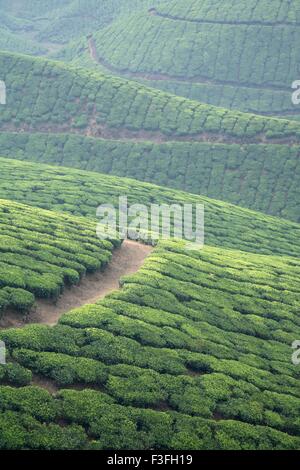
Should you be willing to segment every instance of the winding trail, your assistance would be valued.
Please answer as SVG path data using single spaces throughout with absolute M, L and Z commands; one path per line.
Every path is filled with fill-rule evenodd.
M 152 252 L 153 247 L 129 240 L 125 240 L 120 248 L 114 250 L 112 259 L 105 269 L 84 277 L 78 285 L 66 288 L 63 294 L 56 303 L 50 300 L 46 300 L 36 299 L 36 306 L 32 312 L 26 317 L 25 321 L 20 320 L 20 316 L 9 312 L 5 315 L 6 319 L 4 324 L 4 328 L 15 327 L 21 327 L 27 324 L 36 323 L 54 326 L 63 314 L 73 309 L 88 304 L 92 304 L 102 299 L 107 295 L 120 287 L 119 282 L 121 277 L 134 273 L 143 265 L 145 258 Z
M 112 259 L 103 272 L 99 271 L 82 279 L 79 285 L 66 289 L 55 305 L 52 301 L 38 300 L 36 310 L 28 317 L 27 322 L 32 323 L 41 323 L 52 326 L 56 324 L 61 316 L 65 313 L 73 309 L 88 304 L 92 304 L 102 299 L 107 295 L 120 288 L 119 283 L 121 277 L 135 273 L 143 264 L 145 259 L 152 251 L 154 247 L 127 240 L 118 249 L 114 250 Z

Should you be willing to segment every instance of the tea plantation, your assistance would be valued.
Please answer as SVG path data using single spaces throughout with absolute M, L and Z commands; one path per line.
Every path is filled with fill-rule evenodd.
M 300 338 L 300 107 L 292 103 L 292 83 L 300 78 L 300 0 L 51 0 L 0 0 L 0 80 L 2 84 L 0 110 L 0 450 L 150 450 L 155 453 L 190 450 L 300 450 L 300 366 L 295 363 L 294 346 Z M 120 196 L 126 196 L 133 212 L 139 211 L 144 223 L 150 222 L 151 204 L 170 213 L 186 204 L 205 206 L 204 248 L 189 247 L 184 239 L 156 240 L 157 230 L 166 222 L 160 214 L 155 227 L 141 228 L 146 246 L 126 240 L 124 245 L 116 234 L 103 241 L 97 236 L 98 206 L 104 204 L 119 210 Z M 183 229 L 195 229 L 195 212 Z M 180 216 L 170 215 L 172 229 Z
M 77 218 L 48 211 L 1 199 L 0 204 L 0 318 L 7 309 L 14 309 L 23 314 L 28 312 L 34 304 L 35 298 L 49 298 L 55 300 L 63 291 L 65 285 L 71 286 L 78 283 L 82 277 L 87 273 L 104 268 L 111 258 L 111 252 L 118 241 L 100 241 L 96 236 L 94 224 L 82 218 Z
M 0 130 L 77 132 L 86 135 L 109 138 L 152 140 L 195 140 L 230 141 L 241 143 L 286 142 L 290 145 L 300 141 L 300 123 L 282 119 L 270 118 L 232 111 L 199 103 L 146 87 L 134 82 L 46 60 L 7 53 L 0 53 L 0 67 L 2 78 L 10 92 L 7 98 L 7 104 L 0 112 Z
M 299 146 L 253 144 L 241 146 L 234 144 L 222 144 L 187 142 L 171 142 L 165 143 L 106 140 L 68 134 L 18 133 L 10 133 L 2 132 L 0 136 L 0 155 L 18 159 L 71 167 L 85 170 L 134 178 L 145 181 L 215 198 L 273 215 L 300 222 L 299 164 Z
M 29 162 L 21 162 L 4 158 L 0 160 L 1 169 L 0 176 L 0 197 L 43 208 L 59 211 L 64 211 L 77 216 L 96 217 L 96 209 L 101 204 L 111 204 L 118 208 L 119 202 L 119 196 L 128 196 L 128 204 L 140 203 L 148 206 L 152 203 L 161 204 L 182 204 L 186 203 L 205 204 L 205 243 L 215 246 L 234 248 L 250 252 L 265 254 L 285 255 L 299 257 L 300 253 L 300 239 L 299 234 L 300 224 L 273 217 L 219 201 L 175 190 L 168 189 L 131 179 L 121 178 L 90 172 L 61 167 L 55 167 Z
M 36 325 L 1 332 L 0 337 L 8 345 L 10 356 L 28 375 L 28 385 L 32 377 L 44 377 L 56 384 L 57 393 L 52 396 L 44 390 L 30 387 L 16 389 L 5 386 L 0 388 L 0 406 L 2 410 L 0 430 L 2 448 L 25 448 L 162 449 L 300 449 L 299 411 L 300 407 L 299 372 L 290 362 L 290 343 L 300 329 L 298 316 L 300 261 L 293 258 L 264 256 L 208 247 L 199 252 L 188 252 L 178 243 L 166 242 L 158 247 L 138 273 L 123 280 L 123 288 L 96 304 L 72 311 L 62 317 L 59 325 L 53 328 Z M 14 435 L 6 435 L 4 430 L 7 423 L 15 429 Z M 77 390 L 67 390 L 71 385 Z M 64 428 L 58 425 L 63 420 Z
M 298 67 L 300 23 L 299 2 L 295 0 L 284 2 L 277 0 L 244 0 L 237 2 L 230 0 L 176 0 L 162 2 L 151 9 L 119 17 L 105 29 L 95 33 L 94 37 L 97 51 L 101 64 L 113 70 L 118 74 L 124 74 L 137 79 L 144 79 L 144 83 L 190 98 L 214 105 L 250 112 L 273 114 L 300 113 L 291 102 L 291 84 L 298 76 Z

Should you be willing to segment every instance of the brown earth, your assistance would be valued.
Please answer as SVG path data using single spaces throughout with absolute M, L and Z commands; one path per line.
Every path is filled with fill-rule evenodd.
M 78 285 L 66 288 L 62 296 L 55 303 L 50 300 L 44 300 L 38 299 L 34 308 L 27 317 L 23 318 L 15 312 L 7 311 L 0 323 L 0 328 L 21 327 L 29 323 L 39 323 L 52 326 L 56 324 L 61 316 L 72 309 L 80 307 L 86 304 L 92 304 L 100 300 L 113 291 L 119 289 L 119 282 L 121 277 L 134 273 L 142 266 L 145 259 L 151 252 L 154 247 L 127 240 L 123 242 L 122 246 L 114 251 L 111 261 L 103 272 L 98 272 L 84 277 Z

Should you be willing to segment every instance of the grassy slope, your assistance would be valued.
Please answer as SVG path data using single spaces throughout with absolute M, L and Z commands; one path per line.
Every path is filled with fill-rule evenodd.
M 276 114 L 288 112 L 299 112 L 291 102 L 291 85 L 298 75 L 298 49 L 300 29 L 298 1 L 285 2 L 265 0 L 258 2 L 254 0 L 236 3 L 231 0 L 219 0 L 212 2 L 196 0 L 176 0 L 155 6 L 156 13 L 149 14 L 147 9 L 140 13 L 133 12 L 130 16 L 119 18 L 105 29 L 98 32 L 94 36 L 99 57 L 115 68 L 116 73 L 124 72 L 146 74 L 147 84 L 187 97 L 211 104 L 249 112 Z M 161 74 L 160 80 L 155 74 Z
M 233 248 L 241 250 L 266 254 L 287 255 L 299 257 L 300 250 L 299 224 L 279 219 L 226 203 L 179 191 L 168 189 L 137 181 L 67 168 L 4 159 L 0 159 L 1 164 L 0 185 L 0 197 L 14 200 L 35 206 L 60 211 L 65 211 L 75 215 L 89 216 L 94 218 L 99 204 L 108 203 L 118 205 L 118 195 L 128 195 L 128 203 L 141 203 L 147 206 L 151 203 L 197 203 L 204 204 L 206 213 L 205 226 L 206 243 L 210 245 Z
M 62 291 L 65 284 L 70 285 L 78 283 L 82 275 L 104 267 L 110 259 L 113 244 L 109 242 L 101 242 L 96 236 L 94 224 L 82 218 L 59 214 L 52 212 L 1 199 L 0 205 L 0 316 L 8 308 L 13 307 L 24 312 L 30 309 L 34 302 L 35 297 L 56 299 Z
M 300 328 L 298 316 L 299 304 L 299 260 L 256 255 L 207 247 L 198 253 L 182 251 L 181 245 L 168 242 L 156 249 L 139 273 L 123 280 L 124 288 L 95 305 L 75 310 L 65 315 L 57 327 L 29 326 L 22 330 L 12 329 L 1 333 L 14 360 L 24 368 L 52 381 L 60 388 L 71 386 L 95 387 L 97 391 L 63 390 L 55 398 L 41 390 L 0 388 L 2 414 L 0 422 L 0 430 L 9 420 L 18 422 L 18 446 L 33 448 L 44 445 L 40 435 L 46 435 L 48 447 L 115 449 L 169 448 L 178 449 L 300 449 L 299 411 L 300 407 L 299 372 L 290 362 L 291 352 L 290 345 Z M 27 415 L 33 415 L 29 433 Z M 67 423 L 65 428 L 57 427 L 59 420 Z M 46 428 L 45 423 L 54 423 Z M 60 441 L 53 437 L 57 433 Z M 94 439 L 88 443 L 88 436 Z
M 266 213 L 300 222 L 299 153 L 299 146 L 253 144 L 244 146 L 225 144 L 175 142 L 163 143 L 105 140 L 70 134 L 8 133 L 0 133 L 0 155 L 20 160 L 29 160 L 38 162 L 72 167 L 85 170 L 134 178 L 226 201 Z

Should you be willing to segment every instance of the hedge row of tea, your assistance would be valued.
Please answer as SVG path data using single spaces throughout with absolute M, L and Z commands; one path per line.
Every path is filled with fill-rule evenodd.
M 300 140 L 300 124 L 292 121 L 269 118 L 235 112 L 191 101 L 153 89 L 144 87 L 138 83 L 60 64 L 46 60 L 5 53 L 0 53 L 1 78 L 5 81 L 8 90 L 7 105 L 1 110 L 0 121 L 0 128 L 4 130 L 20 129 L 79 132 L 97 136 L 147 139 L 147 137 L 165 139 L 187 138 L 205 140 L 210 136 L 217 140 L 231 139 L 260 141 L 276 138 L 287 139 L 291 142 Z
M 195 21 L 208 21 L 222 23 L 231 23 L 238 24 L 247 22 L 257 24 L 257 23 L 264 24 L 300 24 L 300 12 L 298 0 L 292 0 L 288 2 L 283 2 L 280 0 L 261 0 L 257 2 L 254 0 L 239 0 L 239 2 L 232 0 L 173 0 L 161 3 L 156 9 L 159 14 L 167 15 L 178 18 Z
M 99 56 L 121 70 L 129 70 L 134 72 L 157 73 L 166 74 L 172 78 L 181 77 L 186 80 L 190 79 L 209 80 L 230 84 L 232 82 L 237 85 L 255 85 L 268 88 L 274 86 L 290 88 L 292 83 L 298 75 L 298 56 L 299 50 L 297 46 L 300 36 L 300 30 L 298 25 L 269 26 L 253 25 L 199 24 L 185 21 L 176 21 L 143 12 L 122 17 L 100 32 L 96 33 L 95 39 Z M 294 41 L 296 45 L 292 48 Z
M 119 204 L 119 196 L 127 196 L 129 205 L 138 203 L 143 204 L 147 207 L 151 204 L 197 204 L 204 205 L 205 211 L 205 235 L 206 243 L 210 245 L 234 248 L 249 252 L 258 252 L 264 254 L 291 255 L 299 258 L 300 252 L 300 239 L 299 234 L 300 224 L 277 218 L 212 199 L 133 180 L 68 168 L 50 166 L 42 164 L 0 158 L 1 171 L 0 176 L 0 197 L 47 209 L 66 212 L 76 215 L 87 216 L 95 218 L 97 206 L 104 203 L 113 204 L 118 210 Z
M 123 288 L 99 303 L 75 310 L 63 316 L 59 325 L 53 328 L 36 325 L 1 332 L 0 337 L 6 344 L 13 360 L 36 376 L 53 382 L 59 390 L 67 386 L 91 388 L 82 392 L 63 390 L 51 398 L 45 391 L 28 388 L 16 390 L 2 387 L 0 393 L 5 399 L 0 401 L 5 418 L 19 420 L 20 446 L 44 448 L 46 444 L 35 435 L 27 433 L 23 418 L 30 415 L 35 427 L 51 434 L 53 427 L 62 439 L 61 443 L 51 439 L 49 446 L 72 447 L 72 442 L 65 442 L 61 433 L 76 428 L 76 445 L 102 449 L 113 448 L 246 449 L 300 449 L 299 413 L 300 409 L 299 372 L 291 362 L 291 344 L 300 333 L 299 310 L 299 285 L 300 263 L 297 259 L 255 255 L 207 247 L 199 252 L 186 251 L 180 243 L 166 242 L 157 248 L 137 274 L 123 279 Z M 4 447 L 15 443 L 11 438 L 1 442 Z M 56 429 L 58 422 L 63 422 L 65 427 Z
M 204 195 L 233 203 L 238 205 L 300 222 L 300 190 L 298 182 L 300 178 L 299 155 L 299 147 L 295 146 L 291 147 L 283 145 L 246 145 L 242 147 L 234 144 L 184 143 L 177 142 L 156 144 L 149 142 L 125 142 L 97 139 L 67 134 L 34 134 L 0 133 L 0 155 L 12 158 L 72 167 L 84 170 L 135 178 L 140 180 Z
M 100 58 L 120 73 L 131 72 L 146 78 L 149 85 L 206 103 L 257 113 L 282 113 L 295 108 L 291 102 L 291 84 L 298 76 L 298 63 L 300 32 L 300 17 L 297 2 L 276 2 L 274 9 L 271 1 L 260 2 L 252 1 L 239 3 L 231 1 L 204 2 L 180 0 L 176 2 L 163 2 L 150 13 L 146 10 L 139 12 L 133 12 L 128 16 L 122 16 L 103 29 L 94 34 L 97 51 Z M 181 84 L 175 79 L 184 80 Z
M 222 84 L 215 84 L 187 82 L 180 80 L 148 80 L 138 79 L 139 82 L 152 87 L 190 99 L 216 106 L 243 111 L 243 112 L 256 113 L 264 115 L 283 115 L 287 120 L 299 116 L 297 107 L 292 103 L 291 96 L 292 90 L 287 87 L 287 91 L 271 89 L 254 88 L 242 86 L 237 86 Z M 80 63 L 84 67 L 83 57 L 81 57 Z M 286 113 L 291 113 L 291 117 L 287 117 Z
M 75 218 L 65 214 L 61 215 L 5 200 L 0 200 L 0 317 L 7 308 L 13 308 L 23 313 L 28 312 L 33 305 L 36 298 L 50 298 L 55 299 L 62 293 L 64 286 L 77 284 L 82 276 L 89 272 L 104 268 L 111 258 L 111 252 L 116 241 L 100 241 L 96 236 L 95 225 L 81 218 Z M 32 186 L 31 191 L 35 190 Z

